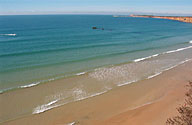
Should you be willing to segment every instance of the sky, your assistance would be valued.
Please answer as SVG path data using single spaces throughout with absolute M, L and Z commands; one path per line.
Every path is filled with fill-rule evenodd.
M 5 15 L 26 14 L 90 14 L 88 13 L 97 14 L 118 14 L 137 13 L 150 13 L 171 14 L 187 14 L 192 15 L 192 0 L 0 0 L 0 15 Z

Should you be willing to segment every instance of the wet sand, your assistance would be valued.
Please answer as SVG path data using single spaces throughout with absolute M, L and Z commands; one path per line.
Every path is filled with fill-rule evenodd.
M 26 116 L 24 117 L 2 123 L 4 125 L 64 125 L 70 123 L 85 125 L 96 124 L 104 125 L 109 124 L 125 124 L 138 125 L 143 124 L 152 125 L 165 124 L 167 118 L 173 116 L 177 114 L 176 109 L 179 105 L 183 103 L 184 99 L 184 93 L 187 91 L 185 86 L 189 80 L 192 80 L 191 73 L 192 75 L 192 60 L 173 69 L 167 71 L 158 76 L 151 79 L 142 80 L 142 81 L 127 85 L 116 88 L 104 94 L 83 100 L 67 104 L 39 114 Z

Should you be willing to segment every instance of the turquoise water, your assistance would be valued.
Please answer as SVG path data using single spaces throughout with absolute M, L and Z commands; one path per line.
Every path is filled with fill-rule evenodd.
M 115 18 L 110 15 L 51 15 L 33 15 L 27 16 L 0 16 L 0 91 L 5 91 L 11 89 L 34 85 L 40 83 L 46 82 L 65 77 L 76 75 L 80 73 L 94 70 L 96 68 L 118 64 L 132 62 L 133 60 L 172 50 L 189 46 L 189 43 L 192 39 L 192 26 L 191 24 L 168 20 L 145 18 L 133 18 L 129 17 L 125 18 Z M 99 28 L 104 28 L 104 30 L 99 29 L 95 30 L 92 29 L 93 25 Z

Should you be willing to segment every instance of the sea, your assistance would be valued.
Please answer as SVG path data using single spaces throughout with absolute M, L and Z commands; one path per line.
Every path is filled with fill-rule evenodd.
M 44 94 L 32 95 L 31 98 L 37 98 L 34 102 L 30 101 L 31 105 L 22 110 L 22 112 L 16 111 L 11 115 L 7 112 L 0 118 L 0 122 L 6 121 L 15 118 L 28 114 L 35 114 L 42 113 L 56 107 L 66 104 L 106 93 L 112 89 L 125 85 L 132 84 L 138 81 L 155 77 L 166 71 L 186 62 L 192 59 L 192 24 L 171 20 L 147 18 L 121 17 L 115 17 L 112 15 L 8 15 L 6 16 L 0 16 L 0 96 L 9 93 L 25 90 L 27 94 L 29 89 L 34 91 L 42 89 L 49 85 L 53 86 Z M 23 101 L 27 103 L 26 97 Z M 18 95 L 17 98 L 23 98 Z

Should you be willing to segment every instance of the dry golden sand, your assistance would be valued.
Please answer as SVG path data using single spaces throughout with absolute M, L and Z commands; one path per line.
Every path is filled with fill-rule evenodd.
M 2 124 L 7 125 L 65 125 L 74 122 L 81 125 L 117 125 L 121 124 L 130 125 L 160 125 L 165 124 L 167 118 L 173 116 L 177 114 L 176 109 L 179 105 L 183 103 L 184 99 L 184 94 L 186 91 L 185 85 L 187 84 L 189 80 L 192 80 L 192 62 L 190 61 L 175 68 L 165 72 L 158 76 L 148 80 L 144 80 L 136 83 L 120 87 L 112 90 L 102 95 L 94 97 L 84 100 L 68 104 L 62 106 L 48 111 L 40 114 L 27 116 L 22 118 L 10 121 Z

